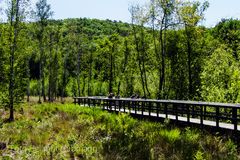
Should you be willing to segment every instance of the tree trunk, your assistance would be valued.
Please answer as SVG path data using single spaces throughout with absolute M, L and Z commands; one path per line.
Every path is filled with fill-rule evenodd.
M 143 29 L 141 29 L 141 35 L 142 39 L 141 37 L 142 45 L 142 57 L 141 55 L 142 59 L 142 61 L 141 59 L 142 63 L 143 72 L 145 87 L 149 98 L 151 95 L 148 88 L 147 77 L 146 73 L 145 60 L 145 56 L 146 52 L 145 49 L 144 36 Z M 146 99 L 146 94 L 144 96 Z
M 81 94 L 80 89 L 80 76 L 77 76 L 77 80 L 78 92 L 78 96 L 79 98 Z
M 30 100 L 30 77 L 28 80 L 27 93 L 27 102 L 31 101 Z
M 163 30 L 161 27 L 160 32 L 159 39 L 160 43 L 161 53 L 161 67 L 159 67 L 159 84 L 158 99 L 164 98 L 163 97 L 163 85 L 165 70 L 165 59 L 164 52 L 163 37 Z
M 86 77 L 83 77 L 83 82 L 82 95 L 84 95 L 85 88 L 86 82 Z
M 49 54 L 50 54 L 49 57 L 49 70 L 48 68 L 49 72 L 48 87 L 48 101 L 51 102 L 52 100 L 52 96 L 51 98 L 52 92 L 52 67 L 53 69 L 52 62 L 52 34 L 50 34 L 50 39 Z
M 14 59 L 15 47 L 14 47 L 15 45 L 13 41 L 13 46 L 11 50 L 10 61 L 10 74 L 9 89 L 9 104 L 10 114 L 9 121 L 14 121 Z
M 134 38 L 136 48 L 138 60 L 138 66 L 140 71 L 141 79 L 142 87 L 144 95 L 145 98 L 146 96 L 145 83 L 144 78 L 142 66 L 142 60 L 141 55 L 142 57 L 141 52 L 142 54 L 142 48 L 141 50 L 138 43 L 139 43 L 137 36 L 137 33 L 136 28 L 134 24 L 134 14 L 133 12 L 135 11 L 132 11 L 132 23 Z M 142 30 L 143 25 L 139 26 L 141 27 Z
M 19 20 L 19 0 L 16 1 L 16 6 L 14 6 L 14 2 L 12 1 L 11 15 L 10 28 L 11 26 L 10 32 L 12 32 L 12 26 L 13 28 L 13 33 L 14 31 L 13 39 L 12 43 L 10 47 L 10 65 L 9 82 L 9 106 L 10 112 L 9 117 L 9 121 L 14 121 L 14 88 L 15 80 L 14 69 L 15 53 L 17 45 L 17 41 Z M 15 22 L 13 22 L 14 17 L 15 15 Z M 10 37 L 9 39 L 11 40 L 12 38 Z M 14 12 L 15 10 L 15 14 Z M 11 33 L 10 35 L 12 35 Z
M 92 53 L 91 51 L 90 56 L 89 70 L 88 83 L 88 96 L 92 96 L 92 83 L 91 85 L 92 81 Z
M 162 98 L 166 98 L 165 95 L 166 91 L 164 94 L 165 84 L 165 80 L 166 74 L 165 76 L 166 72 L 165 74 L 166 62 L 165 63 L 166 54 L 166 31 L 167 19 L 165 16 L 164 24 L 164 28 L 163 32 L 164 32 L 163 36 L 162 47 L 162 70 L 161 85 L 162 83 L 161 88 Z
M 58 77 L 57 79 L 58 75 L 58 71 L 59 67 L 58 62 L 58 55 L 57 57 L 58 50 L 58 46 L 56 49 L 56 52 L 54 56 L 53 63 L 53 76 L 51 84 L 52 84 L 52 91 L 50 97 L 51 95 L 51 99 L 52 101 L 56 100 L 56 98 L 58 95 L 57 87 L 58 81 Z
M 38 80 L 38 87 L 40 88 L 38 89 L 38 94 L 39 94 L 39 100 L 38 100 L 38 103 L 43 103 L 41 102 L 41 88 L 42 86 L 41 86 L 41 78 L 42 78 L 42 73 L 41 73 L 42 71 L 41 71 L 41 67 L 43 66 L 41 65 L 41 60 L 40 60 L 40 62 L 39 62 L 39 80 Z M 41 58 L 40 58 L 41 59 Z
M 42 68 L 43 64 L 42 66 L 43 56 L 43 52 L 44 54 L 43 48 L 42 35 L 40 35 L 39 40 L 40 55 L 40 59 L 39 62 L 40 60 L 39 65 L 39 79 L 38 84 L 39 88 L 38 93 L 39 91 L 39 98 L 38 103 L 43 103 L 41 101 L 42 91 L 41 91 L 43 86 L 42 85 Z
M 77 56 L 77 80 L 78 92 L 78 96 L 79 98 L 81 94 L 80 89 L 80 51 L 79 49 Z
M 44 68 L 43 69 L 44 64 L 42 67 L 42 94 L 44 102 L 46 102 L 45 88 L 45 81 Z
M 112 85 L 113 81 L 112 83 L 113 79 L 113 55 L 112 55 L 114 52 L 114 46 L 113 44 L 112 51 L 110 54 L 110 71 L 109 84 L 109 93 L 112 93 L 113 91 L 113 90 L 112 87 L 113 89 Z
M 61 92 L 61 101 L 63 104 L 64 100 L 64 95 L 66 84 L 66 66 L 67 68 L 66 64 L 67 66 L 66 61 L 68 56 L 68 52 L 65 58 L 64 56 L 64 60 L 63 73 L 62 87 Z
M 125 45 L 124 60 L 122 68 L 120 75 L 120 76 L 119 80 L 118 85 L 117 95 L 120 96 L 120 93 L 121 81 L 123 77 L 123 76 L 125 73 L 128 62 L 128 58 L 130 53 L 129 50 L 128 45 L 128 41 L 125 39 L 124 43 Z
M 192 51 L 191 44 L 190 40 L 191 40 L 190 36 L 187 30 L 186 29 L 187 34 L 186 32 L 187 36 L 187 46 L 188 60 L 188 71 L 189 85 L 189 98 L 192 99 L 193 97 L 193 91 L 192 80 L 192 76 L 191 61 L 191 55 Z
M 27 102 L 31 101 L 30 100 L 30 80 L 31 82 L 30 75 L 30 68 L 29 61 L 30 61 L 28 58 L 27 62 L 28 66 L 27 71 L 28 80 L 27 84 L 28 82 L 27 87 Z
M 142 68 L 141 65 L 142 62 L 141 61 L 140 50 L 137 37 L 136 29 L 134 25 L 135 24 L 132 24 L 133 28 L 134 36 L 135 44 L 137 53 L 138 61 L 138 66 L 140 71 L 141 79 L 142 87 L 145 98 L 146 96 L 145 85 L 144 81 Z

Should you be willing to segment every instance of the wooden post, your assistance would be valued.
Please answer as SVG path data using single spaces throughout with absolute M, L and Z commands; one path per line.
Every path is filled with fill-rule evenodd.
M 206 120 L 206 112 L 207 114 L 206 106 L 204 106 L 204 120 Z
M 182 103 L 180 109 L 181 107 L 181 116 L 183 117 L 185 113 L 186 108 L 185 108 L 183 104 Z
M 102 104 L 102 108 L 104 111 L 105 107 L 105 102 L 102 98 L 100 101 L 101 106 Z
M 238 123 L 237 118 L 237 108 L 232 108 L 232 122 L 234 126 L 234 131 L 237 131 L 237 127 Z
M 137 104 L 138 108 L 138 111 L 140 111 L 140 102 L 138 100 Z
M 151 116 L 151 102 L 148 103 L 149 116 Z
M 192 114 L 191 115 L 193 119 L 194 117 L 195 107 L 196 106 L 192 105 Z
M 164 103 L 164 112 L 166 116 L 166 118 L 168 118 L 168 114 L 167 103 Z
M 216 106 L 216 118 L 215 116 L 216 120 L 216 127 L 219 128 L 219 106 Z
M 204 126 L 204 120 L 208 118 L 207 107 L 211 107 L 215 108 L 215 112 L 212 116 L 216 124 L 215 128 L 220 128 L 219 124 L 221 120 L 221 116 L 227 120 L 231 120 L 233 127 L 234 131 L 238 131 L 238 119 L 239 121 L 238 112 L 238 105 L 225 104 L 211 103 L 192 102 L 178 101 L 162 101 L 140 100 L 136 99 L 132 100 L 126 99 L 115 99 L 105 98 L 77 97 L 73 97 L 74 102 L 73 102 L 76 106 L 77 104 L 92 107 L 90 106 L 97 107 L 101 107 L 106 110 L 111 110 L 117 112 L 117 111 L 121 112 L 123 106 L 123 111 L 127 113 L 126 108 L 129 109 L 129 113 L 133 113 L 142 115 L 154 116 L 159 117 L 163 112 L 168 119 L 169 115 L 175 115 L 175 120 L 179 122 L 179 118 L 182 114 L 183 117 L 187 118 L 187 123 L 191 124 L 191 117 L 196 118 L 200 121 L 201 128 L 205 127 Z M 221 109 L 225 107 L 229 109 L 226 110 L 232 110 L 232 112 L 226 113 L 220 113 Z
M 200 110 L 200 120 L 201 128 L 203 128 L 203 118 L 204 120 L 203 113 L 203 106 L 199 106 L 201 107 Z
M 76 106 L 76 98 L 74 96 L 74 103 Z
M 111 110 L 111 99 L 108 99 L 108 110 Z
M 109 100 L 107 99 L 105 99 L 105 104 L 104 102 L 105 106 L 106 107 L 104 107 L 107 111 L 109 107 Z
M 135 114 L 137 114 L 137 101 L 135 101 L 134 104 Z
M 178 105 L 177 104 L 173 104 L 173 107 L 175 110 L 176 121 L 178 121 Z
M 119 100 L 119 107 L 118 105 L 119 109 L 118 107 L 120 113 L 122 106 L 122 102 L 123 101 Z
M 128 101 L 128 108 L 130 114 L 131 112 L 131 103 L 130 102 L 132 101 Z
M 105 101 L 106 105 L 105 107 L 108 111 L 109 109 L 109 99 L 106 99 L 106 103 Z
M 187 122 L 190 123 L 190 106 L 188 105 L 186 105 L 187 109 Z

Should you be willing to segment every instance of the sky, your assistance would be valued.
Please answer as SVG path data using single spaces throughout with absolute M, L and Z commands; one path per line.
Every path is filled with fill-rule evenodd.
M 132 3 L 137 3 L 142 4 L 146 3 L 147 0 L 48 0 L 48 3 L 50 3 L 52 8 L 53 9 L 55 13 L 53 17 L 54 18 L 60 19 L 65 18 L 76 18 L 83 17 L 92 18 L 103 19 L 120 20 L 126 22 L 130 22 L 130 15 L 128 9 L 129 5 Z
M 59 19 L 70 18 L 77 18 L 82 17 L 102 19 L 120 20 L 124 22 L 130 22 L 130 14 L 128 10 L 129 5 L 133 3 L 138 3 L 143 4 L 150 0 L 48 0 L 54 12 L 53 18 Z M 208 27 L 212 27 L 216 25 L 222 18 L 236 18 L 240 19 L 240 0 L 209 0 L 210 6 L 205 14 L 205 20 L 201 24 Z M 201 3 L 205 0 L 200 0 Z
M 77 18 L 81 18 L 85 17 L 89 18 L 106 19 L 116 20 L 126 22 L 130 22 L 130 14 L 128 10 L 130 4 L 135 3 L 144 4 L 150 0 L 48 0 L 48 3 L 51 4 L 52 9 L 54 12 L 53 19 Z M 200 24 L 209 27 L 213 27 L 223 18 L 236 18 L 240 19 L 240 0 L 209 0 L 210 6 L 205 13 L 205 20 Z M 198 1 L 202 2 L 205 0 L 200 0 Z M 35 1 L 37 0 L 32 0 Z
M 203 23 L 205 26 L 212 27 L 216 25 L 222 18 L 231 18 L 240 19 L 240 0 L 208 0 L 210 4 L 209 8 L 208 9 L 205 14 L 205 20 Z M 203 2 L 203 0 L 199 0 L 202 2 Z

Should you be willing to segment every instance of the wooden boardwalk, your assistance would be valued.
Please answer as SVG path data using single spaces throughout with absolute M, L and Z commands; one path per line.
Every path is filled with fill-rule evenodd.
M 166 118 L 174 121 L 200 125 L 203 127 L 207 126 L 217 128 L 231 130 L 238 132 L 240 131 L 240 124 L 239 126 L 240 118 L 240 105 L 236 104 L 215 103 L 188 101 L 164 100 L 139 99 L 127 99 L 129 98 L 114 99 L 95 97 L 74 97 L 74 103 L 77 104 L 90 107 L 99 107 L 105 110 L 128 113 L 136 115 L 165 119 Z

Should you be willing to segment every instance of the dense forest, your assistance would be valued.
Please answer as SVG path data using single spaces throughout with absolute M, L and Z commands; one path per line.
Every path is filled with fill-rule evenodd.
M 199 25 L 204 18 L 204 14 L 210 3 L 190 2 L 169 0 L 159 1 L 152 1 L 143 6 L 137 5 L 128 7 L 132 18 L 132 24 L 109 20 L 102 20 L 82 18 L 76 19 L 52 20 L 51 17 L 53 13 L 45 0 L 39 0 L 32 12 L 28 11 L 29 1 L 23 0 L 11 0 L 8 5 L 7 14 L 8 20 L 0 22 L 0 101 L 3 106 L 9 106 L 10 110 L 14 106 L 30 96 L 39 96 L 39 102 L 46 101 L 53 101 L 60 97 L 63 102 L 65 97 L 80 96 L 105 96 L 111 93 L 125 97 L 137 94 L 145 98 L 191 100 L 226 102 L 236 103 L 240 101 L 240 65 L 239 61 L 240 47 L 240 21 L 236 19 L 224 19 L 211 29 Z M 10 114 L 10 120 L 14 115 Z

